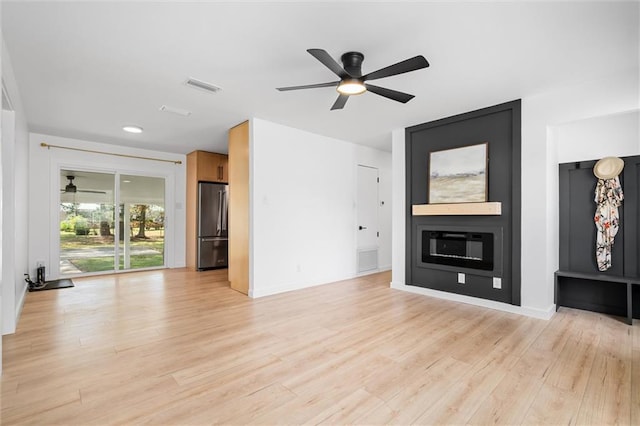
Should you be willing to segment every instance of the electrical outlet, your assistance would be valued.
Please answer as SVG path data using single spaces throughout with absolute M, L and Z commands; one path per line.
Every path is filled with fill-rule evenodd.
M 458 283 L 463 284 L 465 284 L 465 281 L 466 277 L 464 273 L 458 273 Z
M 493 288 L 496 289 L 501 289 L 502 287 L 501 282 L 501 278 L 497 277 L 493 277 Z

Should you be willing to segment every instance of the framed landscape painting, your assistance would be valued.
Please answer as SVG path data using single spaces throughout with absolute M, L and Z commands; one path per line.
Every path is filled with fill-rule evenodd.
M 431 152 L 429 159 L 429 167 L 428 198 L 430 204 L 455 203 L 487 202 L 487 175 L 488 153 L 488 142 L 464 147 Z

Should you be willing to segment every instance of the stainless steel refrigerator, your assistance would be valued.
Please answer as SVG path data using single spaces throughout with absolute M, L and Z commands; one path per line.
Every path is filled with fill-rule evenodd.
M 228 267 L 228 193 L 226 184 L 200 182 L 198 185 L 198 233 L 197 270 Z

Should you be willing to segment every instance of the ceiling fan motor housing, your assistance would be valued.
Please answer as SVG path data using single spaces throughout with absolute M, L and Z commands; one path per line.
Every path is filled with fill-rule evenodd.
M 356 78 L 360 78 L 362 75 L 361 66 L 364 59 L 364 55 L 359 52 L 345 52 L 341 57 L 341 62 L 342 60 L 344 70 L 352 77 Z
M 75 193 L 77 192 L 77 188 L 74 184 L 73 182 L 74 176 L 70 176 L 66 176 L 69 181 L 65 188 L 65 192 L 68 193 Z

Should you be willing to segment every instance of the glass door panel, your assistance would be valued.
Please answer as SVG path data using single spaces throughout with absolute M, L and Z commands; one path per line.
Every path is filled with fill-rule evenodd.
M 114 174 L 98 173 L 69 170 L 60 170 L 60 207 L 59 211 L 60 239 L 60 275 L 65 275 L 96 272 L 115 271 L 114 220 Z
M 164 235 L 165 231 L 164 224 L 165 204 L 164 200 L 165 190 L 165 179 L 145 176 L 125 175 L 120 175 L 119 183 L 120 187 L 119 225 L 120 229 L 119 254 L 119 270 L 129 270 L 156 267 L 161 267 L 165 266 L 164 247 Z

